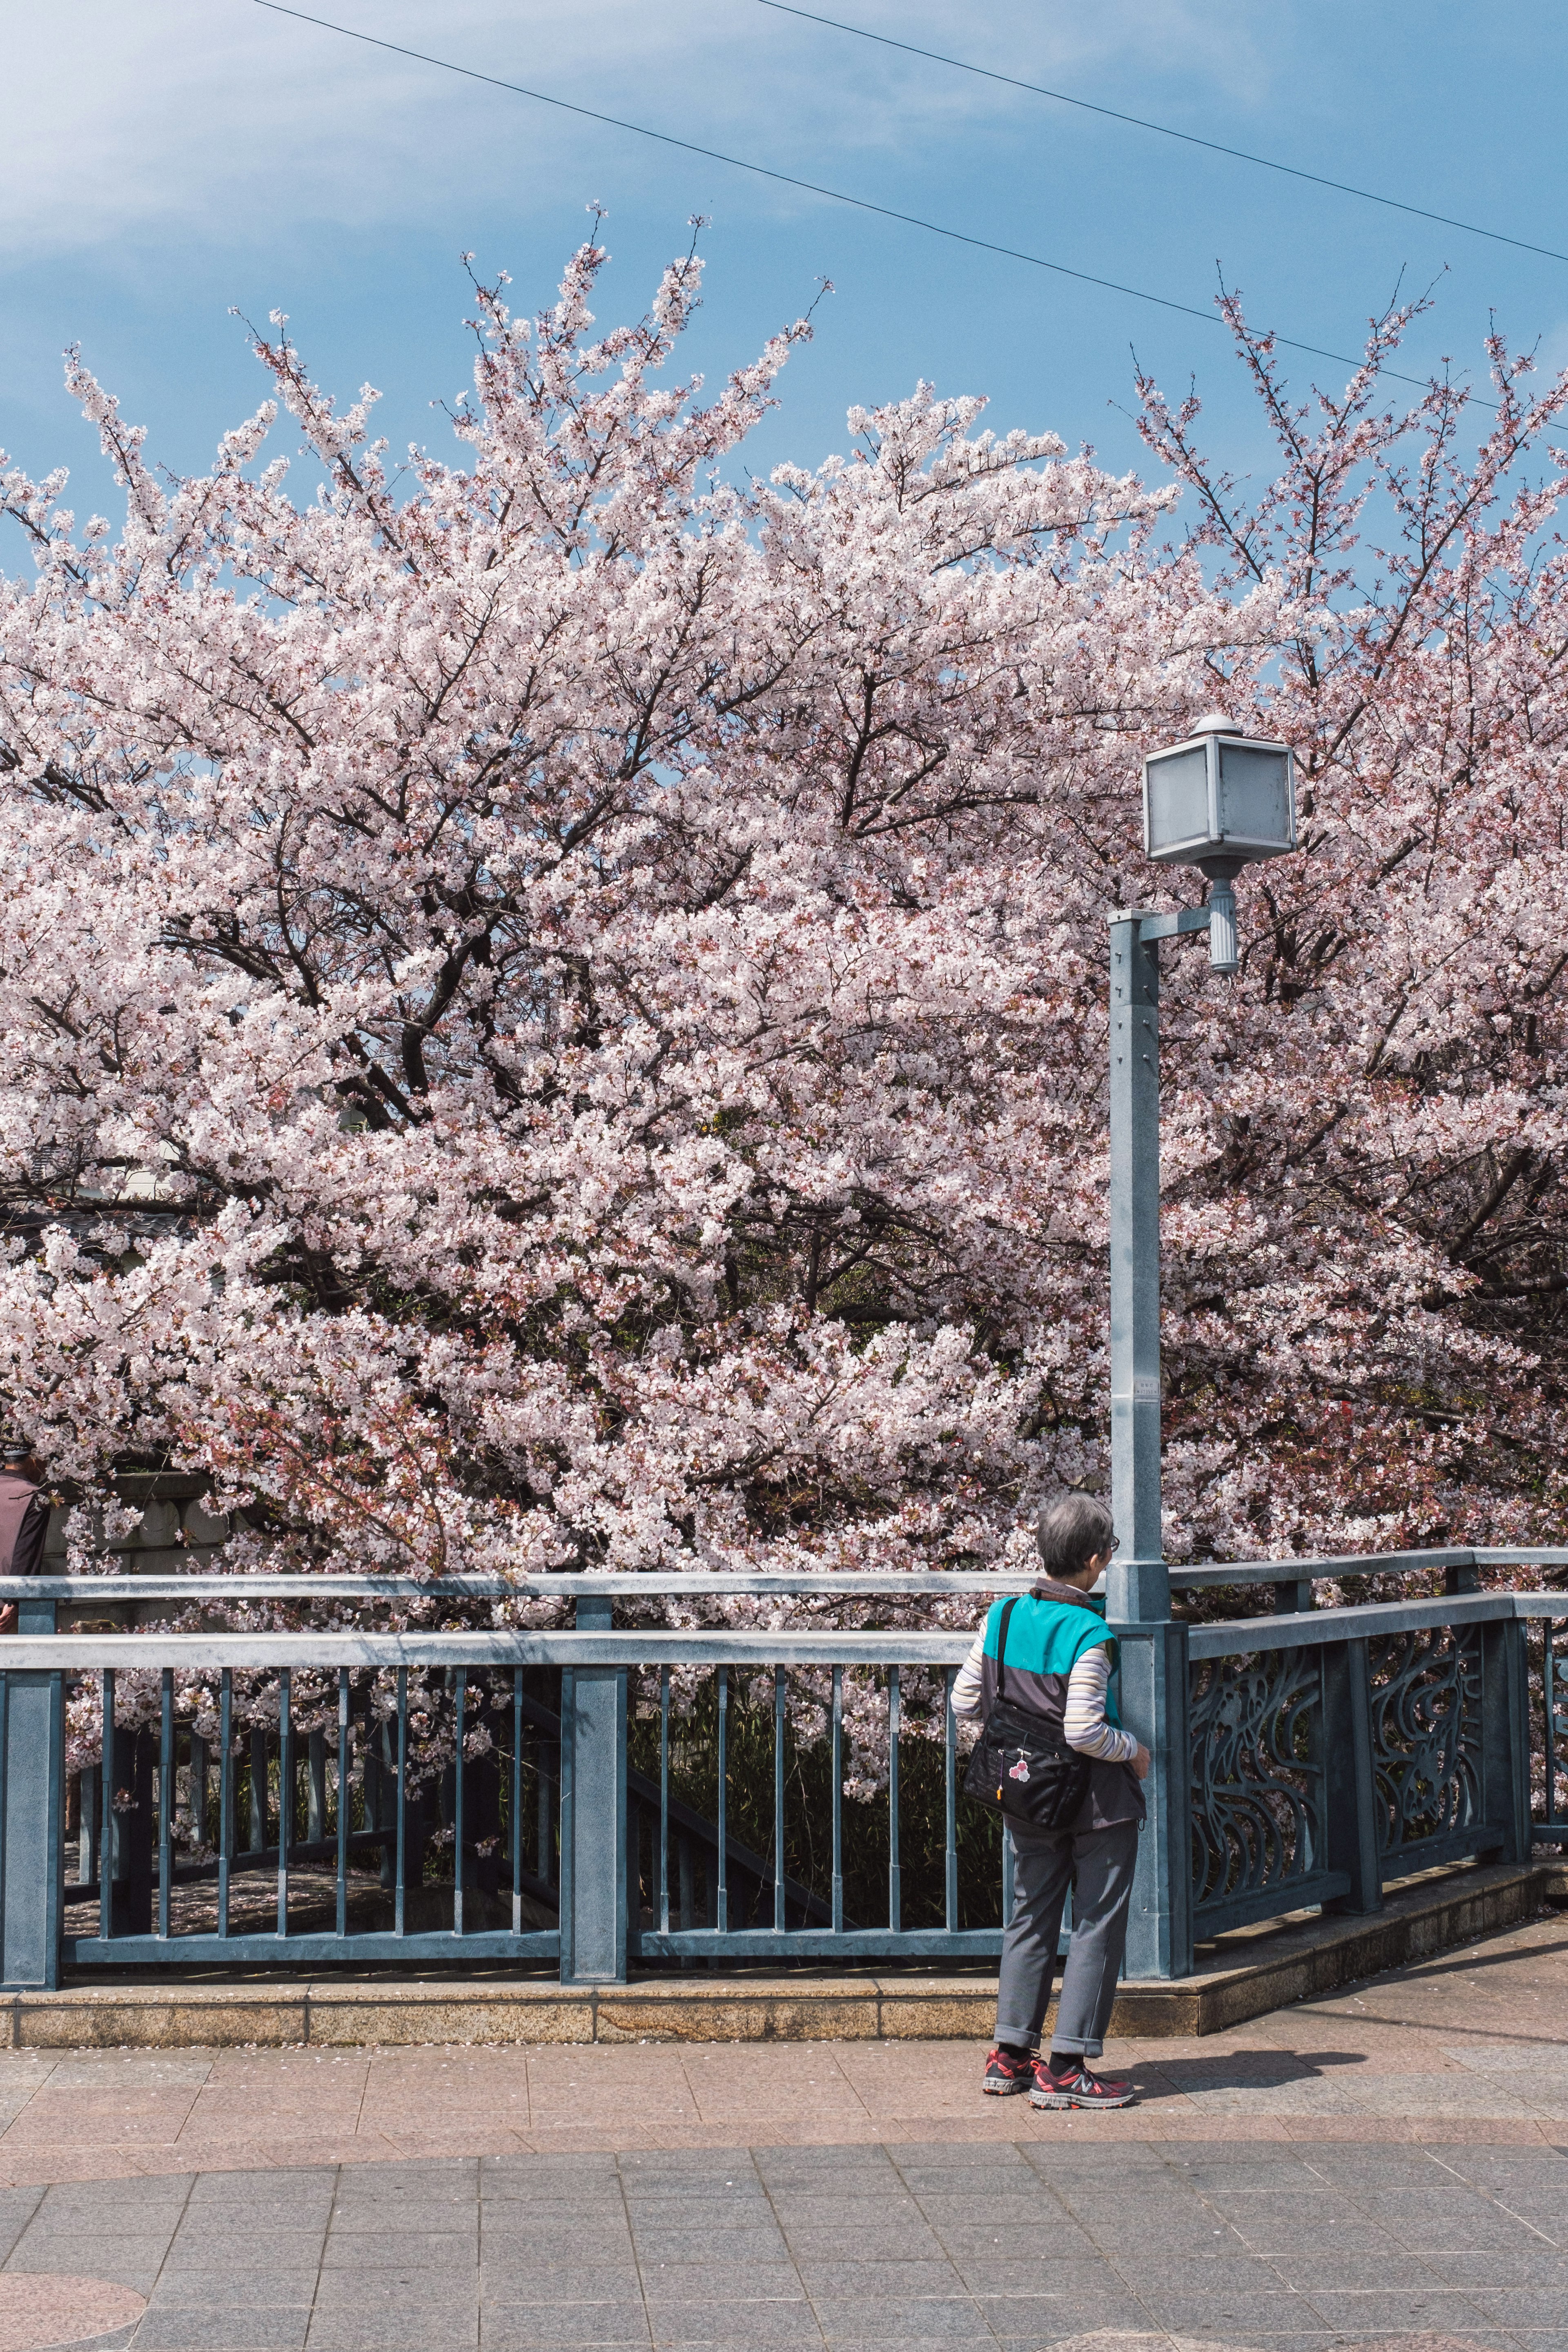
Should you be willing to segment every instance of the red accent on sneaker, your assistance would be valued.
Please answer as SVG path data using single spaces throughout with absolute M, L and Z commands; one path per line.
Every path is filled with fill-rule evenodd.
M 1037 2059 L 1019 2060 L 999 2048 L 993 2048 L 988 2054 L 982 2087 L 988 2094 L 1005 2095 L 1032 2091 L 1036 2082 L 1043 2076 L 1045 2070 Z
M 1062 2066 L 1054 2053 L 1050 2065 L 1038 2068 L 1038 2080 L 1031 2096 L 1031 2105 L 1047 2110 L 1082 2107 L 1120 2108 L 1134 2104 L 1135 2094 L 1130 2079 L 1097 2076 L 1080 2058 Z

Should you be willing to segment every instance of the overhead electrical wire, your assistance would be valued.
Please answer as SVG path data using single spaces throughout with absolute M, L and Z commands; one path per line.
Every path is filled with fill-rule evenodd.
M 1267 158 L 1184 131 L 1020 79 L 892 37 L 792 5 L 789 0 L 757 0 L 764 7 L 1011 88 L 1250 164 L 1544 257 L 1568 262 L 1568 255 L 1402 200 L 1364 189 L 1274 159 Z
M 381 37 L 284 4 L 284 0 L 253 0 L 251 5 L 385 51 L 634 135 L 983 251 L 1189 317 L 1214 327 L 1225 324 L 1215 311 L 1103 277 L 720 151 Z M 1364 364 L 1364 358 L 1354 358 L 1276 332 L 1271 338 L 1276 344 L 1357 370 Z M 1385 368 L 1380 372 L 1393 380 L 1426 390 L 1430 381 Z

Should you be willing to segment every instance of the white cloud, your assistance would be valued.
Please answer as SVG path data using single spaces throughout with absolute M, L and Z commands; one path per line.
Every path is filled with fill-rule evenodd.
M 331 217 L 353 226 L 404 220 L 455 183 L 474 198 L 501 188 L 525 206 L 530 184 L 582 150 L 583 129 L 570 118 L 239 0 L 74 0 L 69 7 L 17 9 L 7 29 L 8 123 L 0 150 L 0 249 L 18 257 L 185 236 L 264 244 L 297 223 Z M 738 0 L 317 0 L 321 14 L 384 38 L 813 177 L 874 150 L 918 153 L 937 134 L 1027 110 L 1046 132 L 1063 114 L 1037 101 Z M 1166 79 L 1166 106 L 1188 93 L 1245 100 L 1261 80 L 1258 0 L 1108 0 L 1100 7 L 1042 11 L 1033 0 L 998 0 L 987 13 L 960 16 L 947 0 L 842 0 L 847 18 L 1014 74 L 1122 100 L 1095 77 L 1116 66 L 1129 87 Z

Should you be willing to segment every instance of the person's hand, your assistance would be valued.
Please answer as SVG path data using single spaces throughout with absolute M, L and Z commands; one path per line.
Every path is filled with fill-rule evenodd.
M 1137 1779 L 1141 1782 L 1146 1779 L 1150 1770 L 1152 1759 L 1148 1748 L 1140 1743 L 1131 1762 L 1131 1767 Z

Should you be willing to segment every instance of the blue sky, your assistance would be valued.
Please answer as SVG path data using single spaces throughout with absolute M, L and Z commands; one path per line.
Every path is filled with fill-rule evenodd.
M 1172 392 L 1196 377 L 1210 446 L 1238 472 L 1268 467 L 1269 447 L 1218 329 L 951 244 L 480 87 L 235 0 L 80 0 L 17 13 L 7 34 L 12 88 L 30 95 L 0 154 L 0 444 L 32 469 L 68 464 L 80 507 L 108 503 L 91 439 L 60 390 L 60 348 L 75 341 L 167 463 L 195 470 L 264 389 L 230 305 L 260 320 L 280 306 L 315 374 L 344 395 L 375 383 L 392 443 L 450 446 L 430 400 L 455 397 L 468 378 L 461 250 L 510 274 L 520 307 L 545 301 L 594 198 L 609 211 L 601 320 L 638 311 L 694 212 L 707 214 L 708 295 L 689 348 L 715 379 L 836 281 L 750 461 L 814 463 L 846 445 L 845 409 L 905 394 L 918 380 L 991 396 L 990 423 L 1055 430 L 1120 467 L 1142 462 L 1130 421 L 1131 347 Z M 1413 369 L 1477 362 L 1489 316 L 1552 367 L 1568 362 L 1568 266 L 1245 166 L 734 0 L 300 0 L 347 25 L 1203 308 L 1221 266 L 1259 324 L 1350 353 L 1398 282 L 1439 285 L 1410 348 Z M 1568 74 L 1568 12 L 1531 0 L 1460 6 L 1445 0 L 1071 0 L 821 1 L 831 15 L 1568 251 L 1568 167 L 1559 125 Z M 1292 359 L 1299 383 L 1343 380 L 1331 362 Z

